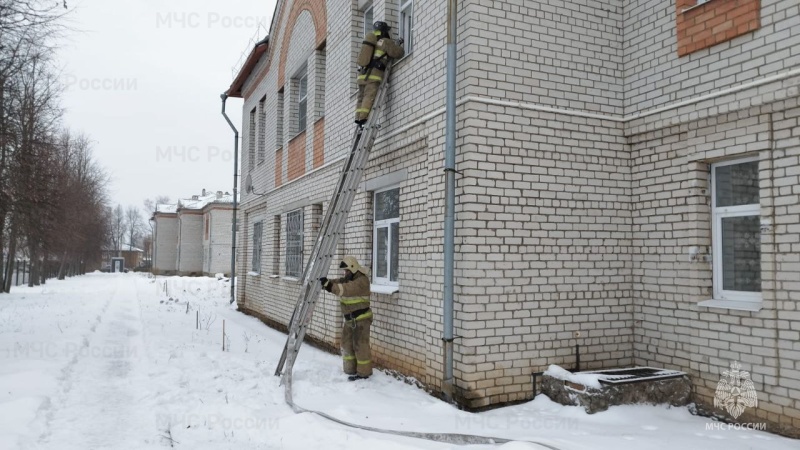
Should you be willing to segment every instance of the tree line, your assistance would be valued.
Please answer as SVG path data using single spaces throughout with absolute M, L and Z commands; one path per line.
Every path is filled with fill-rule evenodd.
M 0 292 L 10 292 L 16 258 L 25 258 L 30 264 L 28 285 L 33 286 L 54 275 L 62 278 L 83 272 L 86 262 L 99 257 L 105 240 L 97 236 L 108 236 L 110 228 L 108 200 L 106 190 L 109 178 L 93 157 L 91 141 L 88 136 L 70 131 L 62 125 L 63 112 L 59 102 L 63 87 L 59 81 L 59 69 L 55 61 L 57 43 L 65 31 L 64 20 L 67 4 L 45 0 L 0 0 L 0 240 L 3 250 L 2 267 L 0 271 Z

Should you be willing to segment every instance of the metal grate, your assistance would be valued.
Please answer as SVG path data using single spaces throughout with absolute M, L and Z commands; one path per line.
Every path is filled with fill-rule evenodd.
M 666 379 L 677 378 L 687 375 L 684 372 L 648 367 L 633 367 L 635 368 L 614 369 L 586 372 L 581 373 L 607 375 L 599 381 L 604 384 L 620 384 L 633 383 Z

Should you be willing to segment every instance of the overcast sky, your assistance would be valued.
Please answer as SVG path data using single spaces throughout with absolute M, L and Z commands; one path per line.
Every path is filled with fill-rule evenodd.
M 93 139 L 95 157 L 111 176 L 110 194 L 113 204 L 142 206 L 144 199 L 167 194 L 173 201 L 199 193 L 202 189 L 231 192 L 233 187 L 233 133 L 221 115 L 221 95 L 232 82 L 232 69 L 242 54 L 252 48 L 249 42 L 257 34 L 259 22 L 265 24 L 258 36 L 263 39 L 275 9 L 275 0 L 75 0 L 68 2 L 71 12 L 70 27 L 74 29 L 60 51 L 63 69 L 65 125 L 76 131 L 83 131 Z M 241 130 L 241 99 L 228 99 L 227 111 L 235 125 Z

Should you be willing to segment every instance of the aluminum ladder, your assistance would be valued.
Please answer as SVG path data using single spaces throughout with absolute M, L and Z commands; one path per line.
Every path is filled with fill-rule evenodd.
M 350 153 L 343 167 L 337 184 L 321 225 L 318 236 L 303 273 L 301 290 L 290 322 L 287 340 L 275 372 L 276 376 L 282 376 L 281 383 L 286 385 L 287 396 L 291 396 L 291 375 L 293 366 L 311 320 L 321 288 L 320 278 L 327 275 L 340 236 L 343 232 L 349 213 L 378 131 L 380 127 L 378 119 L 384 107 L 392 68 L 391 64 L 387 64 L 387 68 L 373 103 L 373 107 L 364 126 L 358 126 L 354 135 Z

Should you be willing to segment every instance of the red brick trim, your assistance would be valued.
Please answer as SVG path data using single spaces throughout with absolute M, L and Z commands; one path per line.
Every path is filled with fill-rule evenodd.
M 292 5 L 286 27 L 281 38 L 282 42 L 279 63 L 279 75 L 278 88 L 282 89 L 285 83 L 285 63 L 287 55 L 289 43 L 289 39 L 294 28 L 297 18 L 302 11 L 306 10 L 311 13 L 315 28 L 316 38 L 316 45 L 319 49 L 326 40 L 327 26 L 327 15 L 325 1 L 319 0 L 295 0 Z M 244 91 L 243 98 L 246 99 L 251 96 L 259 84 L 266 76 L 269 71 L 276 56 L 271 50 L 276 48 L 277 40 L 270 40 L 270 47 L 269 60 L 266 65 L 254 78 L 248 89 Z M 278 19 L 274 23 L 279 30 L 286 10 L 285 4 L 279 9 Z M 277 32 L 277 30 L 270 30 L 270 37 L 273 32 Z M 284 4 L 290 0 L 283 0 Z
M 287 181 L 291 181 L 301 176 L 305 173 L 306 151 L 306 137 L 307 133 L 303 131 L 291 140 L 288 145 Z
M 760 28 L 760 0 L 713 0 L 701 5 L 697 5 L 697 0 L 677 0 L 676 21 L 677 50 L 679 56 L 685 56 L 694 52 L 732 39 Z
M 289 45 L 289 40 L 299 15 L 304 11 L 309 11 L 313 20 L 316 34 L 315 38 L 316 48 L 320 47 L 325 41 L 327 30 L 327 16 L 325 2 L 318 0 L 295 0 L 288 17 L 287 25 L 281 39 L 282 41 L 279 63 L 278 86 L 283 87 L 285 83 L 285 67 Z
M 275 153 L 275 187 L 280 187 L 283 183 L 282 177 L 283 167 L 283 148 L 279 148 Z
M 324 165 L 324 125 L 325 121 L 324 117 L 318 120 L 314 125 L 313 157 L 313 168 L 315 169 L 323 165 Z

